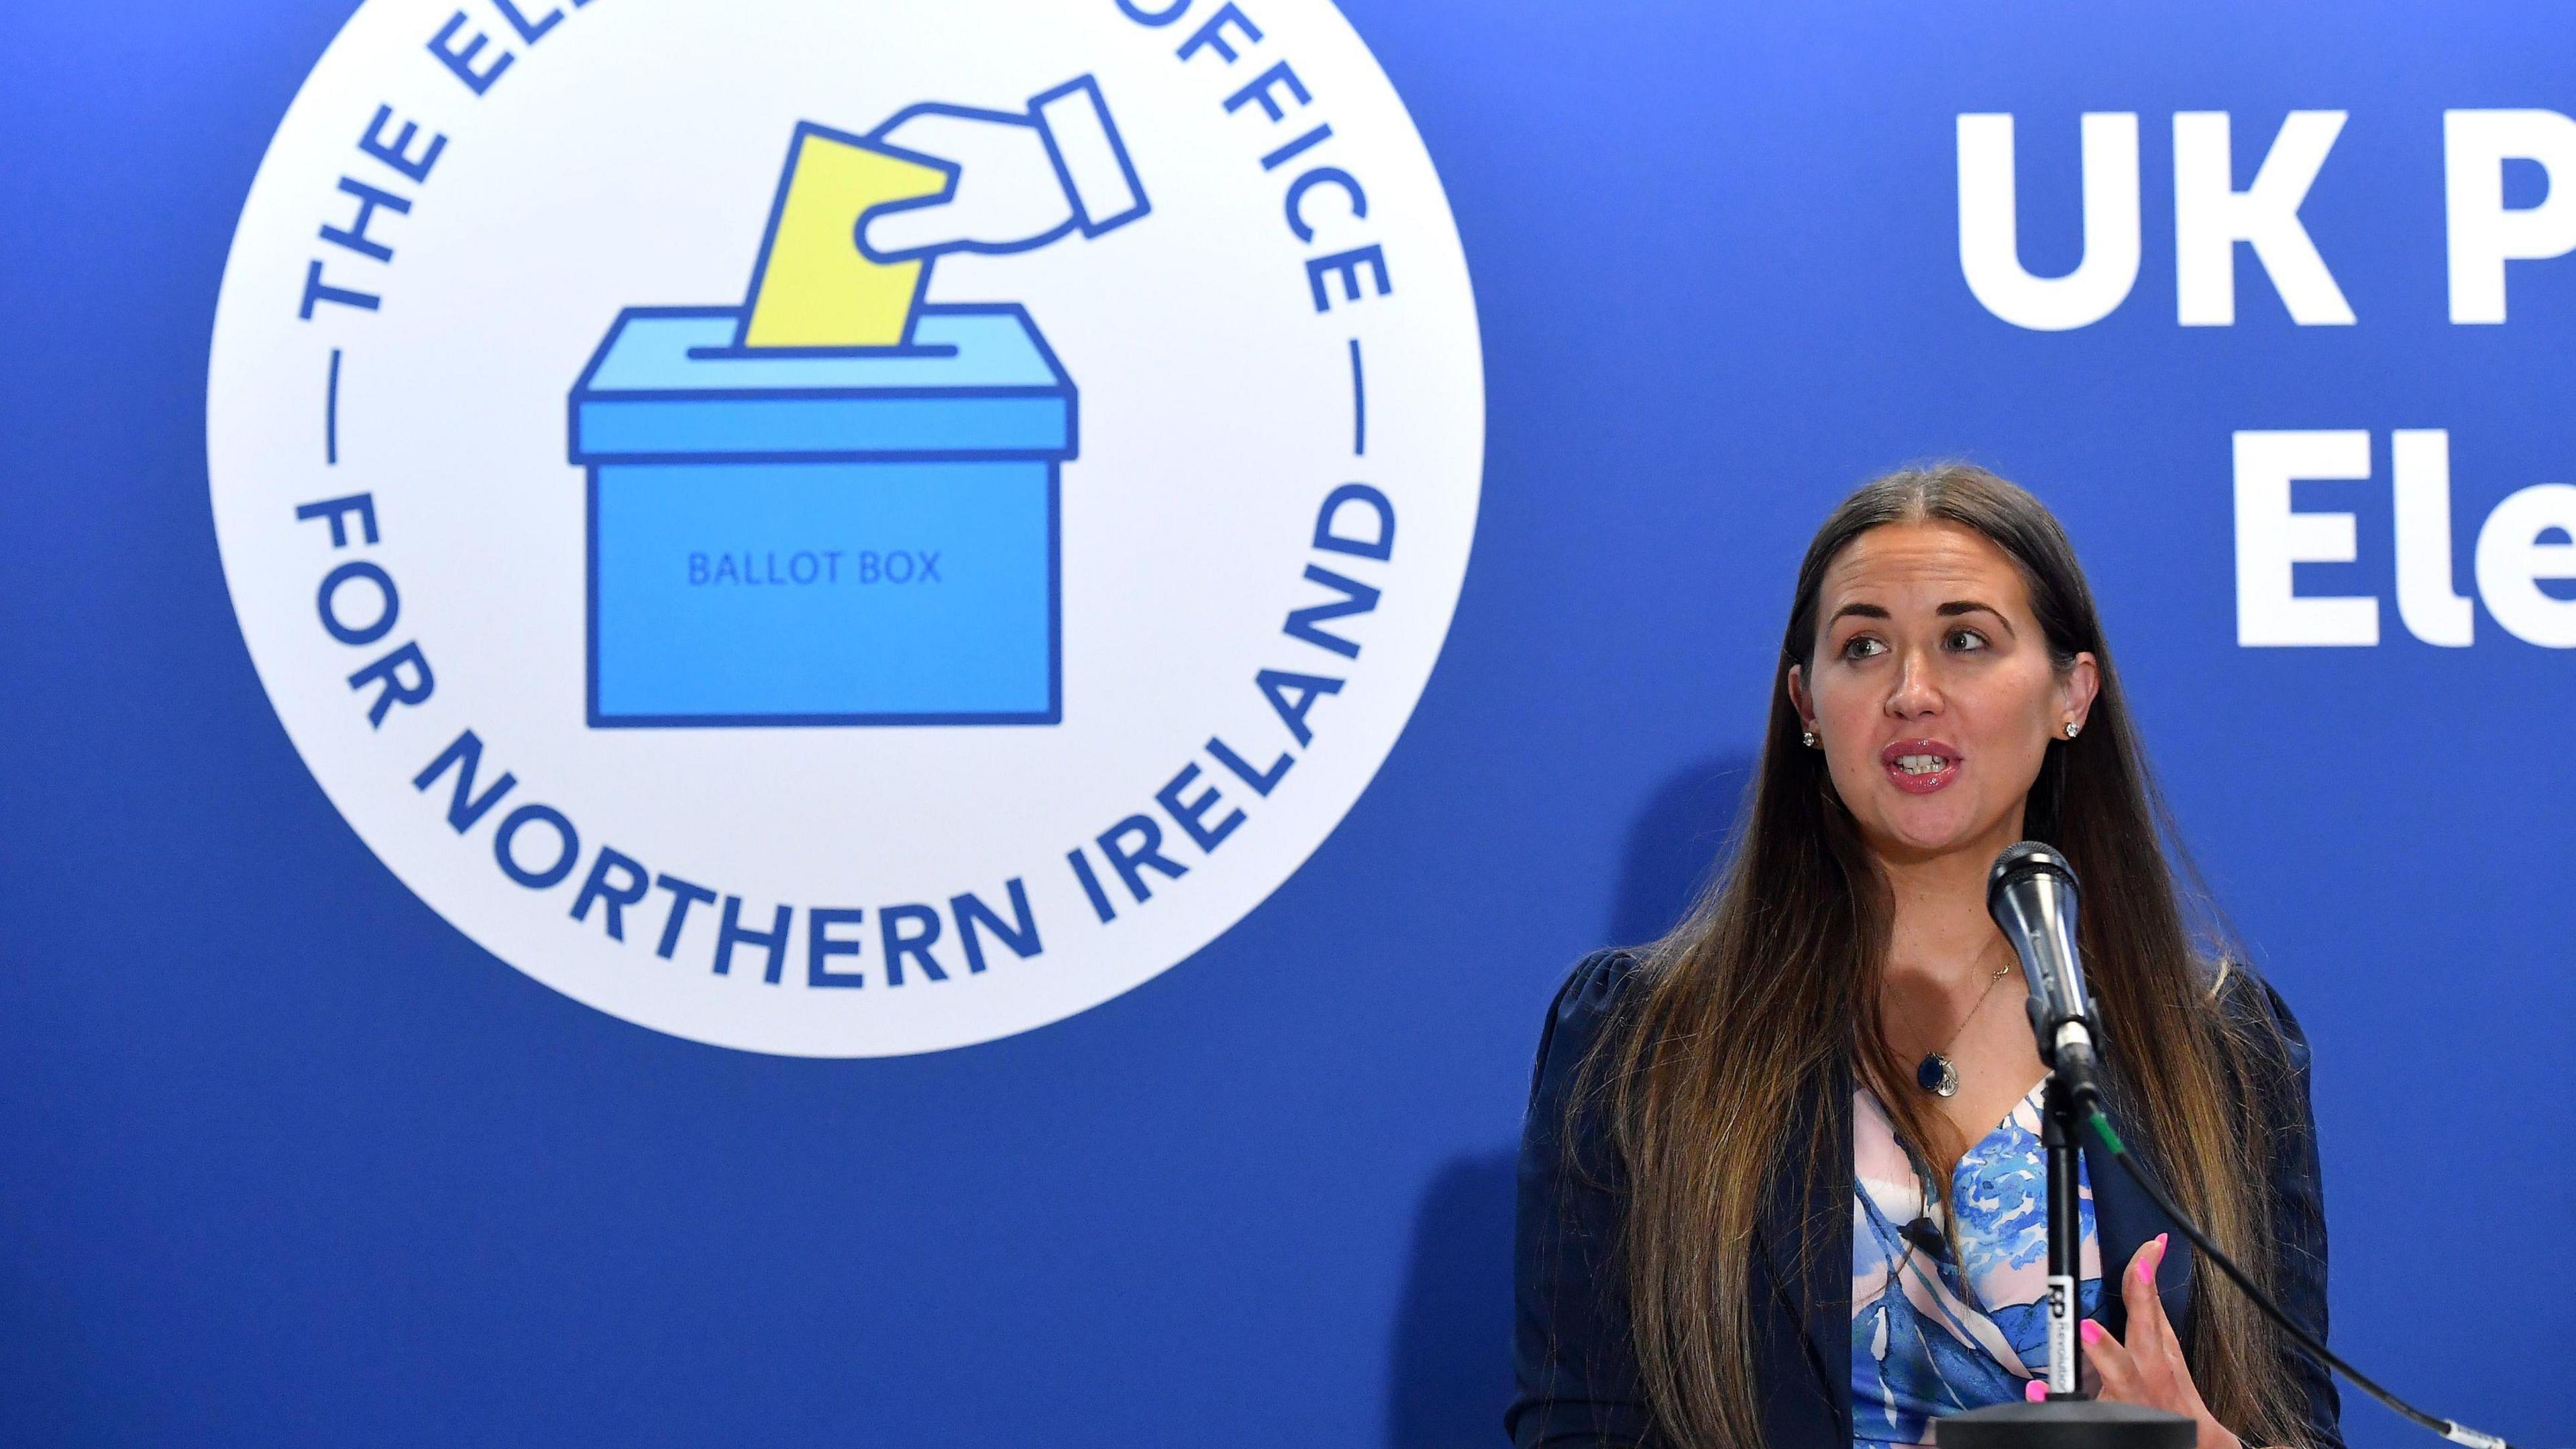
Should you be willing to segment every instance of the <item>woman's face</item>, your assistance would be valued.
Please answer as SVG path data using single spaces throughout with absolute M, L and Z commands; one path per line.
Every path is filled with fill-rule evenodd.
M 2062 674 L 2054 668 L 2019 569 L 2002 549 L 1977 531 L 1944 521 L 1879 526 L 1856 537 L 1829 563 L 1820 585 L 1816 655 L 1789 673 L 1791 698 L 1826 756 L 1833 784 L 1872 850 L 1891 863 L 1919 861 L 1967 850 L 1986 860 L 2021 836 L 2023 806 L 2052 738 L 2063 740 L 2067 723 L 2082 725 L 2097 688 L 2097 661 L 2085 652 Z

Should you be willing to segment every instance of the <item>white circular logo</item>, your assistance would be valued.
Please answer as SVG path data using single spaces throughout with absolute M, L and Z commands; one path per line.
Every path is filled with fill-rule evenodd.
M 514 967 L 617 1017 L 695 1040 L 782 1054 L 867 1057 L 952 1048 L 1044 1025 L 1123 993 L 1214 939 L 1289 878 L 1355 802 L 1397 739 L 1435 662 L 1463 580 L 1481 487 L 1482 368 L 1468 275 L 1440 183 L 1389 82 L 1329 0 L 744 0 L 367 0 L 305 82 L 260 166 L 228 259 L 211 351 L 208 441 L 214 515 L 232 600 L 264 686 L 309 769 L 375 855 L 446 919 Z

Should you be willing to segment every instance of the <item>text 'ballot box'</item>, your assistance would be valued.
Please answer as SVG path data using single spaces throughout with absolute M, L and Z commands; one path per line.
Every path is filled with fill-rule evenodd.
M 1060 464 L 1077 449 L 1077 391 L 1019 306 L 922 307 L 908 345 L 878 349 L 746 349 L 735 345 L 740 314 L 732 309 L 628 309 L 609 332 L 570 397 L 571 459 L 588 469 L 588 713 L 593 726 L 1049 724 L 1061 719 L 1058 517 Z

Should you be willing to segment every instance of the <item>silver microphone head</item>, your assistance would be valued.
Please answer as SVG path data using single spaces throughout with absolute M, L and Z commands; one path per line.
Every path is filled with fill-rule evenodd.
M 1988 908 L 2022 964 L 2031 995 L 2046 1026 L 2089 1015 L 2089 999 L 2075 945 L 2080 889 L 2074 872 L 2062 855 L 2046 844 L 2026 840 L 2003 851 L 1989 872 Z

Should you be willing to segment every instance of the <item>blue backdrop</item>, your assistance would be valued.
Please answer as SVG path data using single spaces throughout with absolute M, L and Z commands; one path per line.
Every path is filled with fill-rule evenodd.
M 2576 107 L 2576 11 L 2544 3 L 1711 6 L 1671 0 L 1346 0 L 1441 165 L 1479 292 L 1491 405 L 1485 509 L 1457 625 L 1411 729 L 1339 833 L 1265 906 L 1183 967 L 1060 1025 L 958 1052 L 855 1062 L 767 1058 L 663 1037 L 579 1006 L 478 950 L 406 891 L 342 824 L 279 729 L 231 618 L 208 517 L 203 397 L 209 328 L 230 230 L 269 135 L 348 0 L 116 6 L 17 5 L 0 99 L 0 758 L 0 1441 L 95 1444 L 703 1443 L 1438 1445 L 1493 1442 L 1507 1385 L 1509 1166 L 1540 1010 L 1578 952 L 1663 929 L 1724 830 L 1757 732 L 1795 555 L 1831 499 L 1892 462 L 1961 454 L 2032 485 L 2076 534 L 2177 810 L 2221 897 L 2310 1030 L 2333 1231 L 2335 1341 L 2429 1403 L 2538 1445 L 2576 1437 L 2562 1349 L 2576 1331 L 2561 1248 L 2576 1223 L 2559 1066 L 2571 1055 L 2576 675 L 2480 608 L 2470 648 L 2419 643 L 2395 611 L 2389 431 L 2450 430 L 2456 588 L 2470 597 L 2478 525 L 2506 494 L 2572 474 L 2576 260 L 2514 262 L 2507 324 L 2456 326 L 2445 303 L 2444 110 Z M 2016 115 L 2024 265 L 2046 275 L 2078 260 L 2078 115 L 2139 117 L 2143 259 L 2126 303 L 2089 327 L 2025 331 L 1981 307 L 1959 264 L 1956 116 Z M 2249 248 L 2237 247 L 2234 326 L 2176 324 L 2171 113 L 2228 111 L 2240 189 L 2297 109 L 2349 112 L 2299 216 L 2359 321 L 2296 326 Z M 2297 506 L 2355 517 L 2357 561 L 2297 567 L 2300 593 L 2381 598 L 2375 648 L 2240 648 L 2231 435 L 2275 428 L 2368 430 L 2372 479 L 2299 484 Z M 2420 1442 L 2372 1405 L 2346 1419 L 2359 1445 Z M 2505 163 L 2508 204 L 2543 204 L 2542 167 Z

